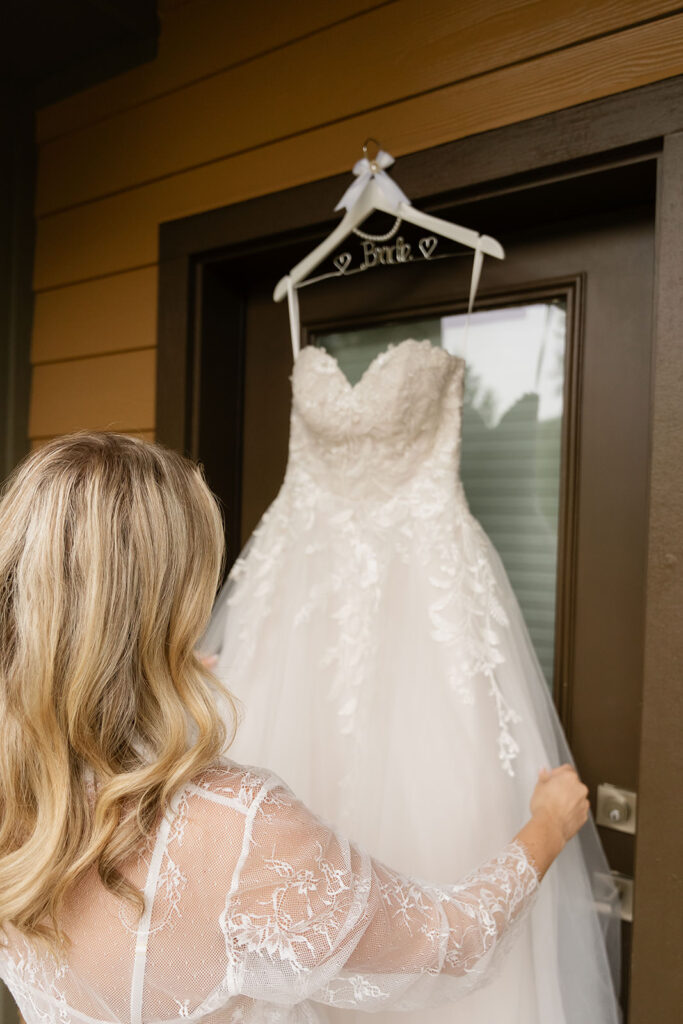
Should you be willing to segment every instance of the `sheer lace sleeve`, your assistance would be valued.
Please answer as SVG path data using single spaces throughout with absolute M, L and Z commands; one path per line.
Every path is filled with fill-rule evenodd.
M 437 885 L 402 875 L 372 857 L 312 813 L 276 776 L 264 784 L 253 803 L 242 849 L 221 920 L 233 990 L 254 998 L 289 1004 L 308 998 L 339 1007 L 363 1009 L 418 1009 L 457 999 L 494 977 L 504 953 L 526 917 L 538 891 L 539 876 L 524 845 L 512 840 L 499 854 L 455 884 Z

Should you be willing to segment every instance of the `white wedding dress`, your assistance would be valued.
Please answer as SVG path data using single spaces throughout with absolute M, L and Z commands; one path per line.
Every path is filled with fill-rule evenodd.
M 243 704 L 243 718 L 229 754 L 242 762 L 269 765 L 315 811 L 383 861 L 410 876 L 452 883 L 494 855 L 525 822 L 539 769 L 573 759 L 510 584 L 496 550 L 469 510 L 458 472 L 465 361 L 426 341 L 406 339 L 376 356 L 357 384 L 351 385 L 333 356 L 315 345 L 302 348 L 293 365 L 289 458 L 282 487 L 249 539 L 221 591 L 200 650 L 218 654 L 216 672 Z M 615 890 L 592 817 L 549 869 L 529 920 L 495 979 L 457 1004 L 409 1013 L 377 1008 L 376 1021 L 464 1024 L 614 1024 L 622 1018 L 613 989 L 618 985 L 619 933 Z M 325 1008 L 326 1019 L 353 1024 L 360 1012 Z

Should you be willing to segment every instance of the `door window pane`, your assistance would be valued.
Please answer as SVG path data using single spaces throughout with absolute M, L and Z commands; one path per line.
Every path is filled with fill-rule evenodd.
M 315 340 L 335 356 L 351 383 L 357 382 L 374 357 L 388 346 L 408 337 L 427 340 L 467 359 L 462 433 L 461 475 L 470 508 L 498 550 L 518 600 L 549 687 L 553 685 L 558 524 L 566 330 L 565 301 L 560 299 L 472 312 L 465 353 L 465 315 L 438 317 L 319 335 Z

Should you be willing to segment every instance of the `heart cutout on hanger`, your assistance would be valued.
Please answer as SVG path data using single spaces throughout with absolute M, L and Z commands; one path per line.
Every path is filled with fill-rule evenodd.
M 349 252 L 344 252 L 334 258 L 333 263 L 336 269 L 343 275 L 350 265 L 352 257 Z
M 434 236 L 427 236 L 420 239 L 418 244 L 421 252 L 425 259 L 429 259 L 432 255 L 437 245 L 437 238 Z

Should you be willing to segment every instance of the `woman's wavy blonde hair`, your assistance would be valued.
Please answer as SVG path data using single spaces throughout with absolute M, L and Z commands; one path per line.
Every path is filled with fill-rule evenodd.
M 0 503 L 0 927 L 10 926 L 53 947 L 67 938 L 59 928 L 59 913 L 68 889 L 95 865 L 105 887 L 143 909 L 143 895 L 124 878 L 119 868 L 155 828 L 175 789 L 217 761 L 230 743 L 215 697 L 226 697 L 236 722 L 234 701 L 196 655 L 195 646 L 207 622 L 220 578 L 224 555 L 222 516 L 198 466 L 163 446 L 109 432 L 82 432 L 53 440 L 26 458 L 7 481 Z M 88 799 L 94 783 L 97 799 Z

